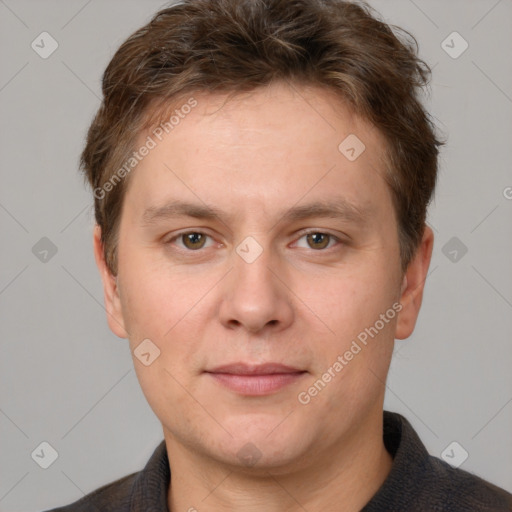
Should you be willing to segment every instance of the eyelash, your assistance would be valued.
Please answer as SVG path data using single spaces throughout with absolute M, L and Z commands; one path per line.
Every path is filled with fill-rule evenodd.
M 340 238 L 333 234 L 329 232 L 311 229 L 301 233 L 303 234 L 296 240 L 300 240 L 310 234 L 321 234 L 326 235 L 330 238 L 329 242 L 333 240 L 339 243 L 337 244 L 345 244 Z M 192 230 L 179 233 L 175 235 L 171 238 L 165 241 L 165 245 L 169 245 L 183 236 L 189 234 L 198 234 L 206 236 L 212 238 L 209 234 L 202 231 L 196 230 Z M 204 247 L 196 250 L 192 250 L 185 247 L 179 247 L 179 250 L 190 253 L 200 253 Z M 318 252 L 330 252 L 333 246 L 321 249 L 316 249 L 310 248 L 311 251 Z

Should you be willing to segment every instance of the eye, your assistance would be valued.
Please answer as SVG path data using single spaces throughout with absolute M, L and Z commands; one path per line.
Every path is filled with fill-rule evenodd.
M 320 250 L 324 249 L 329 246 L 329 242 L 336 241 L 340 242 L 340 239 L 329 233 L 318 231 L 311 231 L 304 234 L 299 240 L 306 238 L 306 242 L 310 248 L 316 250 Z
M 167 240 L 165 243 L 170 244 L 177 243 L 177 245 L 180 249 L 190 251 L 197 251 L 206 247 L 207 238 L 212 238 L 208 235 L 200 231 L 190 231 L 180 233 Z M 315 250 L 321 250 L 332 247 L 337 242 L 341 242 L 340 239 L 332 234 L 320 231 L 310 231 L 305 233 L 298 239 L 297 246 L 301 247 L 298 242 L 305 238 L 307 246 L 302 245 L 303 248 L 309 248 Z
M 176 235 L 172 238 L 166 241 L 166 243 L 171 243 L 175 241 L 179 241 L 182 242 L 182 246 L 178 245 L 180 248 L 189 250 L 194 251 L 201 249 L 205 246 L 206 240 L 210 236 L 202 232 L 196 231 L 189 231 L 191 232 L 186 232 Z

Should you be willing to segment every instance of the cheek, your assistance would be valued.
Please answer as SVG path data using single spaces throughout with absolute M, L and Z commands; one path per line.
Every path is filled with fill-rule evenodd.
M 339 287 L 331 286 L 328 300 L 318 301 L 317 306 L 322 319 L 335 332 L 318 339 L 315 350 L 317 357 L 313 375 L 309 384 L 314 394 L 316 389 L 322 390 L 312 399 L 312 410 L 327 412 L 335 422 L 344 422 L 347 415 L 355 414 L 363 408 L 368 407 L 381 397 L 384 391 L 386 377 L 392 354 L 397 313 L 393 306 L 393 297 L 387 288 L 378 289 L 372 284 L 355 279 L 344 281 Z
M 325 400 L 332 400 L 333 407 L 337 400 L 348 401 L 358 400 L 363 396 L 378 396 L 388 369 L 393 349 L 395 327 L 398 313 L 393 307 L 395 303 L 395 293 L 392 285 L 393 279 L 389 275 L 389 269 L 382 269 L 376 264 L 369 268 L 361 268 L 359 272 L 344 275 L 336 279 L 331 279 L 318 282 L 308 295 L 311 307 L 332 332 L 327 333 L 315 348 L 318 358 L 315 370 L 317 378 L 329 369 L 336 374 L 331 391 L 325 394 Z M 338 361 L 337 368 L 343 368 L 337 372 L 333 366 Z M 342 363 L 337 359 L 340 355 L 342 359 Z
M 195 279 L 181 275 L 177 272 L 154 271 L 149 267 L 139 265 L 137 272 L 125 273 L 123 283 L 124 292 L 122 301 L 123 317 L 128 328 L 131 352 L 142 388 L 148 390 L 148 395 L 154 388 L 160 394 L 164 381 L 167 396 L 180 395 L 179 382 L 187 382 L 190 374 L 197 370 L 197 354 L 201 349 L 201 332 L 197 320 L 206 319 L 204 308 L 207 302 L 201 299 L 212 285 L 209 280 Z M 150 366 L 146 367 L 138 361 L 134 352 L 144 339 L 149 339 L 157 348 L 158 356 Z
M 135 340 L 141 337 L 152 337 L 156 340 L 163 340 L 167 334 L 178 326 L 180 321 L 194 305 L 197 301 L 197 292 L 195 287 L 178 275 L 165 274 L 142 265 L 132 266 L 133 271 L 128 267 L 122 276 L 122 291 L 121 300 L 123 311 L 123 317 L 130 333 L 130 338 Z
M 394 287 L 390 286 L 392 281 L 379 283 L 374 269 L 363 269 L 357 273 L 345 274 L 340 272 L 338 276 L 334 274 L 325 278 L 310 283 L 308 292 L 304 301 L 334 333 L 338 337 L 345 338 L 356 336 L 360 330 L 373 324 L 379 319 L 379 315 L 385 313 L 392 305 L 395 299 Z
M 197 393 L 192 383 L 186 380 L 186 376 L 178 374 L 177 366 L 170 366 L 163 352 L 162 355 L 153 362 L 151 366 L 145 367 L 137 361 L 134 361 L 137 377 L 142 391 L 150 407 L 158 418 L 168 425 L 176 423 L 176 411 L 187 411 L 187 414 L 180 413 L 179 423 L 200 424 L 205 421 L 203 417 L 200 421 L 193 420 L 199 412 L 197 406 L 193 398 Z

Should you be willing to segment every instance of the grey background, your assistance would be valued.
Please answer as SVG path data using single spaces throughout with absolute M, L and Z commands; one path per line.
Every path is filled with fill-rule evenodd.
M 2 233 L 0 276 L 0 382 L 0 510 L 30 512 L 68 503 L 102 485 L 142 468 L 163 435 L 161 426 L 144 399 L 135 375 L 127 341 L 116 338 L 107 327 L 100 280 L 92 253 L 92 198 L 76 169 L 86 129 L 99 103 L 101 75 L 117 46 L 165 4 L 159 1 L 79 0 L 68 1 L 0 0 L 0 91 L 1 155 L 0 222 Z M 398 342 L 388 381 L 386 408 L 406 415 L 431 453 L 438 456 L 455 440 L 470 454 L 461 467 L 512 491 L 512 199 L 512 188 L 512 71 L 512 2 L 508 0 L 460 0 L 442 1 L 382 0 L 371 2 L 388 21 L 411 31 L 419 41 L 421 54 L 434 68 L 431 95 L 426 102 L 449 141 L 442 154 L 439 188 L 428 219 L 436 234 L 434 253 L 419 321 L 412 338 Z M 449 56 L 440 45 L 453 30 L 459 32 L 470 46 L 457 60 Z M 51 56 L 43 60 L 30 46 L 42 31 L 47 31 L 60 45 Z M 58 459 L 45 471 L 30 456 L 43 440 L 58 451 Z M 58 250 L 43 263 L 31 250 L 42 237 L 48 237 Z M 468 252 L 460 257 L 463 243 Z

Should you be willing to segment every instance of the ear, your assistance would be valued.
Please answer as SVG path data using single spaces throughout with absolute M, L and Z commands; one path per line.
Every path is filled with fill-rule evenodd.
M 110 271 L 106 263 L 104 255 L 103 244 L 101 240 L 101 226 L 95 225 L 93 236 L 94 253 L 97 266 L 99 270 L 103 286 L 105 307 L 107 312 L 107 318 L 108 324 L 112 332 L 121 338 L 127 338 L 128 334 L 125 328 L 118 288 L 116 278 Z
M 434 235 L 432 230 L 429 226 L 425 226 L 424 233 L 420 244 L 413 258 L 408 267 L 404 276 L 400 301 L 402 305 L 402 309 L 399 313 L 396 326 L 395 338 L 400 339 L 406 339 L 412 334 L 418 317 L 422 301 L 424 287 L 432 255 Z

